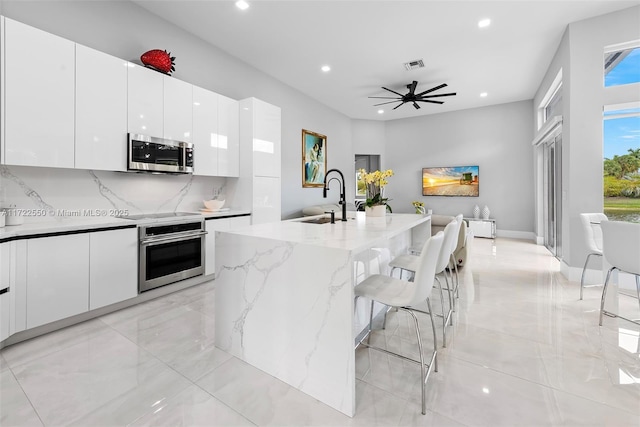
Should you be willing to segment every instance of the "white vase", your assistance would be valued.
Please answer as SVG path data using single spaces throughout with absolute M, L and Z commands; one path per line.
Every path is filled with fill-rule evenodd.
M 482 216 L 484 220 L 489 219 L 490 213 L 489 207 L 485 206 L 482 211 Z
M 473 211 L 473 215 L 474 219 L 479 219 L 480 217 L 480 208 L 476 204 L 474 208 Z
M 386 216 L 386 205 L 374 205 L 376 206 L 369 207 L 365 207 L 365 213 L 367 217 L 382 217 Z

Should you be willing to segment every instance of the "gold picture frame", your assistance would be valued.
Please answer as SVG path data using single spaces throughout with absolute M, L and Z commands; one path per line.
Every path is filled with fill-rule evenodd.
M 327 161 L 326 150 L 327 136 L 307 130 L 302 129 L 302 187 L 306 188 L 323 187 L 327 168 Z

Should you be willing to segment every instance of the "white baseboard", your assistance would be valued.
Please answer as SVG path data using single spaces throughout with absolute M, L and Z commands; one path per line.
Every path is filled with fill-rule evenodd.
M 534 241 L 536 241 L 536 235 L 532 232 L 519 231 L 507 230 L 502 230 L 498 229 L 496 232 L 497 237 L 520 239 Z
M 535 241 L 537 245 L 544 245 L 544 237 L 542 236 L 535 236 Z

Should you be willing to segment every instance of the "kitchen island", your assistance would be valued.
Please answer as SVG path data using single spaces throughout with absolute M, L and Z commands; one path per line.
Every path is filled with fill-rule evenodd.
M 355 415 L 355 339 L 366 326 L 368 319 L 368 304 L 363 300 L 354 315 L 354 286 L 369 274 L 388 273 L 388 263 L 393 257 L 406 252 L 411 243 L 430 235 L 430 216 L 407 214 L 391 214 L 384 217 L 366 217 L 363 212 L 348 214 L 349 221 L 317 223 L 318 217 L 310 217 L 276 223 L 260 224 L 216 234 L 216 283 L 215 326 L 216 346 L 338 410 L 350 416 Z

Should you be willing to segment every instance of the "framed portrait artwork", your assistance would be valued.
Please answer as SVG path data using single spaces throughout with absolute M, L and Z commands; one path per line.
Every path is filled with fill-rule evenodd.
M 327 167 L 326 154 L 326 147 L 327 137 L 323 135 L 303 129 L 302 132 L 302 187 L 323 187 Z

